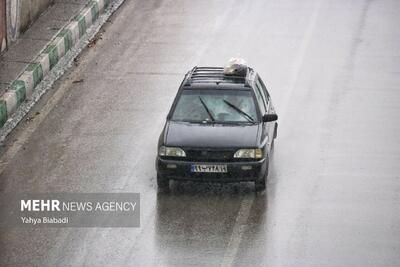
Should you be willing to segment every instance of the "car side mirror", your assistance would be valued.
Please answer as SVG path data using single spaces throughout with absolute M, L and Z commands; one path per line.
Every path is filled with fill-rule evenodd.
M 270 122 L 278 120 L 278 115 L 276 114 L 264 114 L 262 118 L 263 122 Z

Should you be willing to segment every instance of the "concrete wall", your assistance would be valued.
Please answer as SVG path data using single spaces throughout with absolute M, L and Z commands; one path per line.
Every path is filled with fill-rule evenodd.
M 6 39 L 8 45 L 17 39 L 21 33 L 22 33 L 39 17 L 42 12 L 48 8 L 48 6 L 52 4 L 54 0 L 0 0 L 0 38 L 6 35 Z M 1 29 L 6 29 L 5 34 Z

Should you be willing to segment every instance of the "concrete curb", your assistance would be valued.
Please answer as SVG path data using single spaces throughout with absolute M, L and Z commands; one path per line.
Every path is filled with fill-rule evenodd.
M 100 14 L 104 13 L 105 9 L 110 5 L 110 0 L 91 0 L 70 23 L 63 28 L 59 33 L 33 61 L 27 66 L 25 70 L 16 80 L 11 83 L 10 87 L 4 95 L 0 99 L 0 127 L 2 127 L 11 116 L 26 99 L 30 99 L 35 88 L 43 79 L 44 77 L 74 45 L 78 42 L 81 37 L 85 35 L 86 31 L 98 18 Z

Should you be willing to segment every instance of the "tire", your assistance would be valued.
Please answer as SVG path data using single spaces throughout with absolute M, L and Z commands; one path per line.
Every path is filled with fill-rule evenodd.
M 274 136 L 273 140 L 274 139 L 277 138 L 277 137 L 278 123 L 275 123 Z
M 161 174 L 157 173 L 157 185 L 159 190 L 165 191 L 169 190 L 169 179 L 163 177 Z
M 257 192 L 264 191 L 266 189 L 266 185 L 268 173 L 269 167 L 269 160 L 267 157 L 267 165 L 266 170 L 262 178 L 263 179 L 257 180 L 255 182 L 255 189 Z
M 264 191 L 266 188 L 266 177 L 264 176 L 265 177 L 261 180 L 256 181 L 255 184 L 255 189 L 257 192 Z

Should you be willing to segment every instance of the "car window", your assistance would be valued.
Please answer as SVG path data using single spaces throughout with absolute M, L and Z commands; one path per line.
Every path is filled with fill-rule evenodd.
M 268 98 L 270 97 L 269 93 L 265 85 L 260 76 L 258 76 L 257 82 L 260 84 L 263 90 Z
M 254 89 L 257 99 L 257 100 L 259 104 L 261 113 L 264 114 L 266 113 L 266 110 L 265 97 L 262 92 L 262 90 L 256 83 L 255 86 L 255 91 Z
M 256 81 L 256 85 L 260 88 L 262 93 L 265 100 L 266 105 L 266 109 L 268 112 L 270 98 L 269 94 L 265 86 L 260 77 L 258 77 Z
M 200 122 L 214 121 L 220 123 L 237 123 L 258 121 L 256 108 L 253 97 L 250 91 L 246 90 L 221 90 L 203 89 L 195 90 L 192 89 L 188 90 L 183 90 L 178 100 L 172 115 L 171 120 L 177 121 Z

